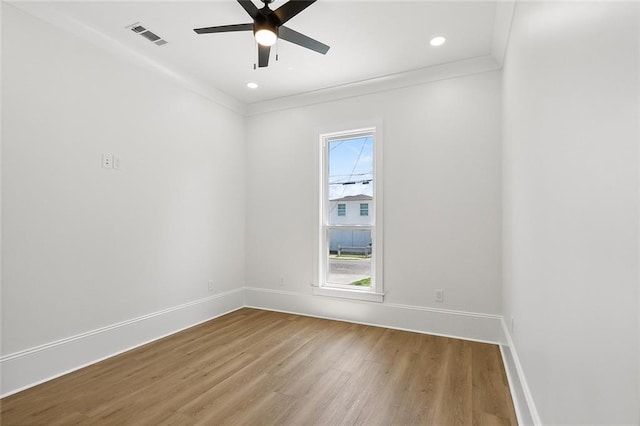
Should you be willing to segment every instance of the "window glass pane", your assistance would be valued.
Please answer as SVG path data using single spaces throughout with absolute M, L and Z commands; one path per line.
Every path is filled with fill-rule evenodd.
M 368 216 L 368 204 L 364 203 L 361 203 L 360 206 L 360 215 L 363 216 Z
M 372 247 L 371 228 L 354 230 L 340 229 L 328 229 L 328 250 L 327 283 L 331 284 L 348 285 L 363 287 L 370 287 L 371 283 L 371 261 Z
M 371 225 L 372 221 L 368 214 L 368 205 L 373 199 L 373 136 L 360 136 L 355 137 L 329 141 L 327 145 L 328 173 L 328 204 L 328 224 L 333 225 Z M 367 214 L 362 214 L 362 201 L 367 201 Z

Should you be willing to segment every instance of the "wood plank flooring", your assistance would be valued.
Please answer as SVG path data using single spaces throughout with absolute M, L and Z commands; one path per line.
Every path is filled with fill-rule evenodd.
M 498 346 L 348 323 L 245 308 L 1 400 L 1 425 L 67 425 L 71 424 L 112 425 L 268 425 L 513 425 L 517 423 Z

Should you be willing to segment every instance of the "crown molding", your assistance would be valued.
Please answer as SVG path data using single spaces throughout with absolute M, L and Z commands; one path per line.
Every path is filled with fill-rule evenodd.
M 468 75 L 481 73 L 500 69 L 501 65 L 490 55 L 488 55 L 419 69 L 385 76 L 332 87 L 275 99 L 249 104 L 247 110 L 249 116 L 318 104 L 402 88 Z

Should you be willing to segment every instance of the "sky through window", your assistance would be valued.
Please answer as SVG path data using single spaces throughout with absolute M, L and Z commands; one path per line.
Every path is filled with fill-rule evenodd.
M 347 196 L 358 195 L 362 194 L 372 196 L 373 194 L 373 138 L 370 136 L 331 141 L 329 145 L 329 200 L 335 200 Z

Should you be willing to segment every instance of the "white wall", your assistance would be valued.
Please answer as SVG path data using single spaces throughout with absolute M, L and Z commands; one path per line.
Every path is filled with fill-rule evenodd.
M 247 164 L 246 280 L 249 287 L 310 294 L 313 277 L 313 248 L 315 184 L 318 171 L 314 160 L 317 141 L 312 130 L 322 127 L 352 123 L 381 118 L 384 128 L 384 220 L 385 246 L 384 275 L 385 303 L 390 303 L 492 314 L 500 314 L 501 276 L 501 217 L 500 72 L 487 72 L 466 77 L 456 78 L 364 96 L 254 116 L 248 120 Z M 433 297 L 435 288 L 445 289 L 445 302 L 436 304 Z M 319 298 L 318 304 L 331 304 L 330 299 Z M 359 320 L 373 321 L 364 315 Z
M 637 3 L 607 2 L 519 2 L 516 7 L 504 70 L 504 309 L 507 324 L 514 316 L 513 340 L 542 424 L 639 424 L 638 358 L 638 264 L 639 82 L 639 16 Z
M 2 254 L 2 355 L 6 355 L 242 287 L 244 282 L 244 118 L 197 95 L 170 84 L 168 80 L 120 60 L 90 44 L 3 3 L 2 30 Z M 101 153 L 111 153 L 121 158 L 121 170 L 101 169 Z M 207 280 L 213 280 L 214 291 L 208 291 Z

